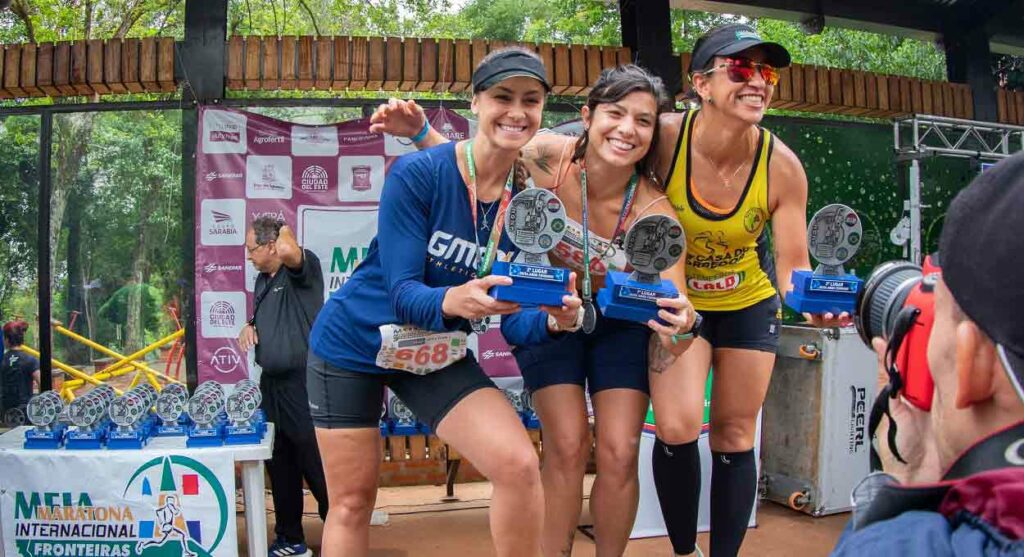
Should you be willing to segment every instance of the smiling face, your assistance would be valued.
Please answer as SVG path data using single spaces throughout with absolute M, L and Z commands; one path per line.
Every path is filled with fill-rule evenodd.
M 750 60 L 756 64 L 766 62 L 766 55 L 758 46 L 727 57 L 715 56 L 710 67 L 713 71 L 706 73 L 695 73 L 693 77 L 694 87 L 703 100 L 704 109 L 710 107 L 726 115 L 734 117 L 754 125 L 760 123 L 770 103 L 775 87 L 767 82 L 759 71 L 754 71 L 750 79 L 743 82 L 736 82 L 730 79 L 728 70 L 724 66 L 729 58 Z
M 546 95 L 543 85 L 535 79 L 521 76 L 508 78 L 474 95 L 471 106 L 472 111 L 478 118 L 478 134 L 485 136 L 497 147 L 504 150 L 517 150 L 526 145 L 539 129 Z
M 657 104 L 654 96 L 648 92 L 635 91 L 613 102 L 598 104 L 592 112 L 588 106 L 583 107 L 582 114 L 584 124 L 588 131 L 588 156 L 596 156 L 614 166 L 632 166 L 642 159 L 649 151 L 654 135 L 657 118 Z

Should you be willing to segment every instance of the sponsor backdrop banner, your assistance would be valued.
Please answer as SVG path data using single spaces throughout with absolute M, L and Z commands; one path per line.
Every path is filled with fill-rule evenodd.
M 200 557 L 237 555 L 234 471 L 233 459 L 213 451 L 184 451 L 180 454 L 158 455 L 145 451 L 100 451 L 93 454 L 58 454 L 54 451 L 5 451 L 0 454 L 0 512 L 4 555 L 24 557 L 59 556 L 100 556 L 115 557 L 185 555 Z
M 324 276 L 325 298 L 342 286 L 366 254 L 377 229 L 377 207 L 387 171 L 398 156 L 415 150 L 408 140 L 369 132 L 367 118 L 322 126 L 299 125 L 247 112 L 217 108 L 202 108 L 200 115 L 200 137 L 196 183 L 196 294 L 199 382 L 212 379 L 227 385 L 258 374 L 253 353 L 241 354 L 237 341 L 238 334 L 251 315 L 256 271 L 246 259 L 244 243 L 247 224 L 260 215 L 272 215 L 284 219 L 295 231 L 301 244 L 318 255 Z M 497 377 L 520 375 L 513 358 L 496 325 L 479 339 L 471 337 L 469 343 L 489 375 Z M 466 139 L 471 133 L 471 123 L 452 111 L 441 109 L 428 111 L 432 126 L 452 140 Z

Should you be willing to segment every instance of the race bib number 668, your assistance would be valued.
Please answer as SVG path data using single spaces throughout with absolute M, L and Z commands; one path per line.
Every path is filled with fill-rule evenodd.
M 425 375 L 443 368 L 465 357 L 467 353 L 467 334 L 461 331 L 447 332 L 434 332 L 407 325 L 404 326 L 390 324 L 380 326 L 381 346 L 375 362 L 379 367 L 404 371 L 420 375 Z

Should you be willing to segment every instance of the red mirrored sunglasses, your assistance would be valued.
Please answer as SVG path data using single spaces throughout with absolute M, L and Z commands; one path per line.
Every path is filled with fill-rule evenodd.
M 725 62 L 719 65 L 699 73 L 707 75 L 720 69 L 725 69 L 728 77 L 732 82 L 739 83 L 745 83 L 753 79 L 755 72 L 759 72 L 767 85 L 773 86 L 777 84 L 779 79 L 779 74 L 777 69 L 770 65 L 762 63 L 758 63 L 746 58 L 727 58 Z

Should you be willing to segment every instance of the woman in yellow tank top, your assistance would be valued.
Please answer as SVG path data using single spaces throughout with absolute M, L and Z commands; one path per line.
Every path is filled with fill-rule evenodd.
M 689 73 L 701 109 L 661 115 L 659 145 L 660 174 L 668 177 L 667 193 L 687 236 L 686 275 L 687 295 L 703 317 L 695 343 L 661 373 L 652 373 L 650 380 L 658 437 L 653 454 L 654 478 L 667 527 L 676 555 L 694 553 L 700 485 L 700 463 L 697 442 L 702 428 L 704 388 L 710 366 L 714 368 L 710 418 L 710 443 L 713 456 L 711 494 L 711 554 L 717 557 L 736 556 L 743 539 L 756 493 L 756 464 L 753 451 L 757 414 L 765 398 L 775 358 L 781 321 L 780 289 L 785 296 L 794 269 L 810 269 L 806 240 L 807 179 L 800 161 L 790 149 L 759 124 L 771 99 L 778 76 L 775 68 L 788 66 L 791 57 L 782 45 L 763 41 L 752 27 L 734 23 L 709 30 L 695 45 Z M 833 325 L 849 321 L 849 316 L 809 316 L 816 325 Z M 771 221 L 774 253 L 770 253 L 767 226 Z

